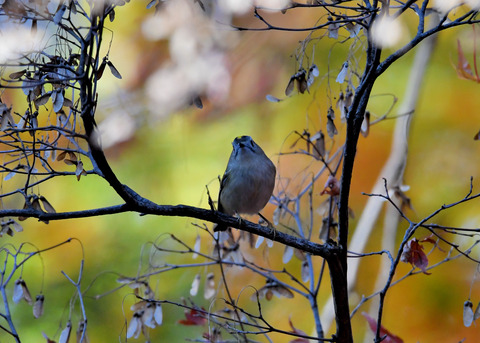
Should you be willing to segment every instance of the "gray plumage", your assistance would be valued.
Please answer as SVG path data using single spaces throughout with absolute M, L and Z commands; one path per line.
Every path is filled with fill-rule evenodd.
M 268 202 L 272 194 L 275 184 L 276 168 L 272 162 L 250 136 L 237 137 L 233 142 L 233 150 L 231 154 L 224 174 L 221 183 L 218 201 L 218 210 L 229 215 L 240 214 L 256 214 L 263 209 Z M 227 227 L 219 225 L 214 228 L 215 231 L 225 231 Z

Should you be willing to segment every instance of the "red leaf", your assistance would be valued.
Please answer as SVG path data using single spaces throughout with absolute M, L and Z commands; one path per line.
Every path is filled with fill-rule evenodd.
M 202 312 L 198 311 L 194 309 L 190 309 L 190 311 L 185 311 L 185 313 L 186 319 L 179 320 L 179 323 L 187 326 L 196 325 L 200 326 L 206 324 L 207 320 Z
M 295 328 L 291 320 L 291 318 L 289 318 L 289 323 L 292 330 L 291 332 L 295 334 L 302 335 L 306 336 L 306 333 L 299 329 Z M 297 338 L 295 339 L 288 342 L 290 343 L 309 343 L 309 340 L 305 338 Z
M 323 191 L 319 194 L 322 195 L 326 193 L 330 195 L 335 196 L 340 194 L 340 182 L 332 175 L 330 175 L 327 180 L 325 184 L 325 189 L 324 187 Z
M 386 337 L 382 340 L 382 343 L 403 343 L 403 340 L 399 337 L 393 334 L 386 329 L 382 326 L 380 326 L 380 338 Z M 377 330 L 377 321 L 364 312 L 362 312 L 362 314 L 367 320 L 369 325 L 372 332 L 376 334 Z
M 431 273 L 425 272 L 428 265 L 428 259 L 426 255 L 423 251 L 423 247 L 415 237 L 405 244 L 401 257 L 401 261 L 406 263 L 410 263 L 414 266 L 420 269 L 425 274 L 429 275 Z
M 461 78 L 474 81 L 478 83 L 480 82 L 479 76 L 478 75 L 474 75 L 471 67 L 470 64 L 466 58 L 461 47 L 460 42 L 461 41 L 457 40 L 458 62 L 456 68 L 458 76 Z

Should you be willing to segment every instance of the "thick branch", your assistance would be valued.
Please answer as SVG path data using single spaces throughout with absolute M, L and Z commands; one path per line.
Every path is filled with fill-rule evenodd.
M 22 209 L 10 209 L 0 210 L 0 217 L 26 217 L 37 218 L 43 221 L 62 220 L 66 219 L 81 218 L 129 212 L 136 212 L 145 215 L 176 216 L 194 218 L 222 224 L 255 234 L 295 248 L 313 255 L 327 258 L 334 254 L 338 253 L 339 249 L 337 246 L 330 244 L 318 244 L 305 239 L 296 237 L 243 219 L 239 221 L 238 219 L 219 212 L 185 205 L 159 205 L 143 198 L 142 202 L 137 203 L 133 206 L 126 204 L 102 208 L 88 210 L 56 213 L 49 213 L 36 210 L 32 208 Z

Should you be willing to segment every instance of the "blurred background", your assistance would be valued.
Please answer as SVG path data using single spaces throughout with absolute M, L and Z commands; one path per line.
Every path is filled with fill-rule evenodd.
M 288 82 L 299 66 L 294 56 L 309 32 L 267 31 L 234 31 L 226 25 L 218 25 L 215 31 L 185 15 L 160 14 L 161 23 L 171 20 L 163 32 L 146 1 L 133 1 L 116 9 L 116 20 L 109 24 L 105 40 L 111 40 L 110 60 L 122 75 L 121 81 L 106 71 L 100 83 L 97 116 L 109 160 L 119 179 L 143 196 L 159 204 L 183 204 L 208 208 L 206 185 L 215 199 L 218 192 L 218 176 L 223 174 L 231 149 L 231 143 L 237 135 L 251 135 L 278 167 L 279 174 L 291 176 L 322 165 L 300 156 L 279 156 L 293 144 L 292 132 L 325 130 L 327 112 L 345 86 L 334 82 L 347 57 L 351 43 L 329 38 L 324 31 L 315 33 L 306 53 L 319 68 L 319 76 L 306 94 L 283 95 Z M 152 242 L 164 242 L 169 232 L 192 244 L 199 231 L 191 224 L 200 222 L 188 218 L 140 216 L 132 213 L 45 223 L 30 219 L 22 223 L 24 231 L 12 237 L 2 236 L 2 243 L 16 245 L 26 241 L 25 251 L 31 246 L 44 248 L 71 238 L 75 240 L 35 258 L 24 266 L 23 274 L 32 294 L 45 294 L 45 316 L 33 320 L 30 306 L 23 302 L 11 307 L 24 342 L 42 342 L 42 331 L 56 340 L 71 311 L 73 322 L 80 320 L 78 305 L 73 312 L 68 303 L 76 290 L 60 272 L 65 271 L 74 281 L 78 276 L 81 260 L 85 262 L 82 281 L 86 304 L 89 342 L 122 341 L 135 299 L 131 289 L 123 288 L 114 292 L 119 275 L 135 276 L 138 271 L 145 271 Z M 413 120 L 405 180 L 413 209 L 405 212 L 413 220 L 420 220 L 444 204 L 459 200 L 467 194 L 473 176 L 474 192 L 479 190 L 479 143 L 473 139 L 479 128 L 479 84 L 458 78 L 455 68 L 457 40 L 461 41 L 467 58 L 473 61 L 472 26 L 441 32 L 422 86 L 419 105 Z M 387 294 L 383 324 L 406 342 L 473 342 L 480 336 L 478 326 L 464 327 L 462 318 L 463 304 L 470 297 L 475 306 L 480 300 L 475 263 L 463 257 L 435 268 L 430 275 L 415 275 L 393 287 Z M 385 120 L 371 127 L 369 136 L 360 138 L 351 195 L 351 207 L 356 216 L 350 224 L 352 231 L 367 199 L 362 193 L 370 191 L 389 153 L 394 120 Z M 41 192 L 59 212 L 119 204 L 120 200 L 99 177 L 87 176 L 77 181 L 74 177 L 58 178 Z M 396 106 L 388 113 L 394 95 L 401 103 L 414 52 L 396 62 L 376 83 L 369 106 L 373 116 L 396 116 Z M 292 299 L 275 299 L 264 303 L 265 317 L 288 330 L 289 317 L 297 328 L 311 335 L 313 322 L 308 303 L 296 297 Z M 181 341 L 200 337 L 205 328 L 181 326 L 177 322 L 185 316 L 181 308 L 165 305 L 164 324 L 151 331 L 151 341 Z M 154 284 L 157 297 L 177 301 L 187 296 L 197 269 L 187 269 L 159 275 Z M 477 229 L 480 222 L 479 201 L 473 201 L 437 215 L 435 223 Z M 267 18 L 277 25 L 295 28 L 312 26 L 323 15 L 322 10 L 296 9 L 287 13 L 270 13 Z M 350 304 L 355 306 L 362 296 L 372 293 L 380 257 L 369 257 L 362 262 L 358 285 Z M 194 106 L 182 107 L 176 99 L 186 96 L 184 85 L 196 82 L 204 89 L 202 110 Z M 231 19 L 235 25 L 252 28 L 263 27 L 250 11 L 238 11 Z M 239 290 L 248 285 L 260 288 L 263 281 L 250 274 L 229 272 Z M 270 267 L 279 266 L 284 248 L 277 244 L 260 254 Z M 357 313 L 352 321 L 356 340 L 372 337 L 364 317 Z M 381 234 L 379 229 L 370 238 L 366 251 L 380 251 Z M 219 47 L 199 61 L 188 54 L 211 45 Z M 333 147 L 342 144 L 344 126 L 337 118 L 336 123 L 340 135 L 335 137 Z M 160 257 L 175 263 L 191 263 L 190 256 Z M 442 260 L 447 253 L 437 249 L 429 256 L 431 263 Z M 325 177 L 317 185 L 316 207 L 325 199 L 320 196 Z M 194 300 L 208 309 L 210 304 L 200 293 Z M 300 263 L 292 261 L 284 267 L 298 273 Z M 271 219 L 274 207 L 270 203 L 262 214 Z M 185 26 L 188 21 L 192 31 L 175 31 L 175 25 Z M 406 274 L 412 266 L 400 264 L 398 275 Z M 266 101 L 268 93 L 283 100 L 279 102 Z M 326 301 L 330 287 L 325 279 L 323 293 Z M 11 342 L 10 338 L 1 332 L 0 342 Z M 186 13 L 189 9 L 175 8 L 173 13 Z M 276 342 L 289 342 L 285 338 L 274 336 Z M 347 32 L 339 31 L 340 38 L 347 39 Z M 206 250 L 207 238 L 203 236 L 202 247 Z M 189 41 L 195 31 L 197 41 Z M 357 52 L 365 46 L 358 42 Z M 405 36 L 410 33 L 406 22 Z M 368 303 L 360 310 L 368 311 Z M 362 71 L 361 58 L 357 68 Z

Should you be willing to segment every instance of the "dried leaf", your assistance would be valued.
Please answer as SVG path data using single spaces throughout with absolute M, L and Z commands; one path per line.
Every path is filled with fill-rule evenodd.
M 86 324 L 84 320 L 80 320 L 82 321 L 79 321 L 76 332 L 76 336 L 77 342 L 78 343 L 88 342 L 86 335 Z
M 327 115 L 327 126 L 326 124 L 327 134 L 330 136 L 328 137 L 332 138 L 339 133 L 338 132 L 333 120 L 333 118 L 329 115 Z
M 465 327 L 470 327 L 474 320 L 474 318 L 473 305 L 471 301 L 468 300 L 464 302 L 463 315 L 463 322 Z
M 194 253 L 192 254 L 192 258 L 195 259 L 198 257 L 198 252 L 200 252 L 201 246 L 201 238 L 199 234 L 197 234 L 195 241 L 193 251 L 194 249 Z
M 42 333 L 43 337 L 46 339 L 47 343 L 56 343 L 55 341 L 50 339 L 43 331 Z
M 69 160 L 71 165 L 72 164 L 76 165 L 78 160 L 78 159 L 75 153 L 71 151 L 67 151 L 68 158 L 68 162 Z
M 265 238 L 262 236 L 258 236 L 255 244 L 255 249 L 258 249 L 263 242 Z
M 350 38 L 355 38 L 359 33 L 362 27 L 361 25 L 356 24 L 352 22 L 347 22 L 345 26 L 345 27 L 350 33 Z
M 49 213 L 56 213 L 55 209 L 53 207 L 48 201 L 45 197 L 41 196 L 39 198 L 41 201 L 46 212 Z
M 107 61 L 107 65 L 108 65 L 113 76 L 114 76 L 119 79 L 122 79 L 122 77 L 118 70 L 115 67 L 111 62 L 112 61 Z
M 63 90 L 60 89 L 52 93 L 53 109 L 53 111 L 57 113 L 58 112 L 62 109 L 64 101 Z
M 155 304 L 153 303 L 148 303 L 144 309 L 141 318 L 142 324 L 152 329 L 156 327 L 156 323 L 154 318 Z
M 59 161 L 61 161 L 65 159 L 67 154 L 67 152 L 66 151 L 62 151 L 59 155 L 58 153 L 56 160 Z
M 32 303 L 32 299 L 30 293 L 26 284 L 24 280 L 23 279 L 19 279 L 15 281 L 14 287 L 14 291 L 12 300 L 16 303 L 17 303 L 23 299 L 29 304 L 31 305 Z
M 309 265 L 307 261 L 308 260 L 306 260 L 302 262 L 301 271 L 301 277 L 303 282 L 308 282 L 310 279 L 310 270 Z
M 286 245 L 285 248 L 282 259 L 283 263 L 285 264 L 289 262 L 293 256 L 294 252 L 294 248 L 290 246 Z
M 294 75 L 292 75 L 289 81 L 285 90 L 285 95 L 288 96 L 292 93 L 295 85 L 296 76 Z
M 478 319 L 480 316 L 480 301 L 479 304 L 478 304 L 474 313 L 474 321 Z
M 23 228 L 19 223 L 12 219 L 10 219 L 9 222 L 9 224 L 13 226 L 14 230 L 17 232 L 22 232 L 23 230 Z
M 201 279 L 201 275 L 199 272 L 195 277 L 192 283 L 190 291 L 190 295 L 192 296 L 196 296 L 198 293 L 198 291 Z
M 126 339 L 134 337 L 135 339 L 139 337 L 141 332 L 142 326 L 141 318 L 140 314 L 139 314 L 135 312 L 129 324 L 126 335 Z
M 62 331 L 59 339 L 59 343 L 67 343 L 69 342 L 72 326 L 72 325 L 71 321 L 68 321 L 65 328 Z
M 86 177 L 87 173 L 83 168 L 83 163 L 82 161 L 78 161 L 76 164 L 76 169 L 75 174 L 77 177 L 78 182 L 83 174 L 84 177 L 85 175 Z
M 461 78 L 474 81 L 478 83 L 479 81 L 480 83 L 480 78 L 476 71 L 475 72 L 475 76 L 474 74 L 470 65 L 470 64 L 465 57 L 459 40 L 457 40 L 457 41 L 458 62 L 456 67 L 457 73 L 457 75 Z
M 337 74 L 336 82 L 340 84 L 344 84 L 343 83 L 347 74 L 349 65 L 347 61 L 345 62 L 344 62 L 340 71 L 338 75 Z
M 308 83 L 306 77 L 306 72 L 303 68 L 299 70 L 295 76 L 296 78 L 297 83 L 297 87 L 298 91 L 302 94 L 306 91 L 308 90 Z
M 294 334 L 298 335 L 302 335 L 307 336 L 307 335 L 304 331 L 300 330 L 295 327 L 294 326 L 291 320 L 291 318 L 289 318 L 289 324 L 292 330 L 291 332 Z M 309 343 L 309 340 L 305 338 L 297 338 L 295 339 L 288 342 L 290 343 Z
M 367 109 L 367 111 L 365 111 L 364 119 L 361 126 L 361 132 L 364 137 L 367 137 L 369 133 L 370 121 L 370 113 Z
M 65 4 L 61 4 L 57 10 L 53 18 L 53 22 L 58 25 L 62 19 L 63 16 L 67 8 L 67 7 Z
M 328 37 L 334 39 L 338 39 L 338 36 L 339 24 L 332 20 L 334 19 L 330 16 L 327 18 L 329 23 L 328 26 L 327 31 L 328 29 Z
M 199 109 L 203 109 L 203 103 L 201 97 L 197 95 L 192 98 L 190 105 L 193 105 Z
M 207 274 L 205 282 L 204 291 L 204 297 L 205 299 L 209 299 L 213 297 L 215 294 L 216 293 L 215 288 L 215 284 L 214 273 L 210 272 L 212 273 Z
M 37 110 L 38 110 L 39 107 L 44 105 L 47 103 L 51 96 L 51 92 L 47 92 L 34 100 L 34 104 Z
M 427 272 L 426 269 L 428 266 L 428 259 L 426 255 L 423 250 L 423 246 L 420 244 L 416 238 L 413 238 L 407 242 L 404 247 L 402 253 L 401 257 L 401 261 L 405 263 L 409 263 L 413 266 L 419 268 L 424 274 L 428 275 L 431 274 Z
M 115 18 L 115 12 L 113 8 L 109 13 L 109 18 L 110 22 L 113 22 Z
M 185 315 L 186 319 L 180 320 L 179 319 L 179 324 L 185 325 L 188 326 L 193 326 L 191 325 L 200 326 L 204 325 L 207 323 L 207 319 L 203 313 L 195 309 L 191 309 L 189 310 L 185 310 Z
M 23 280 L 19 279 L 15 281 L 13 295 L 12 299 L 14 303 L 19 303 L 23 298 L 23 289 L 22 284 Z
M 42 208 L 38 197 L 35 196 L 31 202 L 32 207 L 36 210 L 39 211 L 43 212 L 43 208 Z
M 44 312 L 44 297 L 41 293 L 40 295 L 37 295 L 36 298 L 33 308 L 33 315 L 35 319 L 36 319 L 42 316 Z
M 155 305 L 154 318 L 157 325 L 161 325 L 163 321 L 163 312 L 162 307 L 160 303 L 156 303 Z
M 15 72 L 12 73 L 8 76 L 12 79 L 19 79 L 26 73 L 26 69 L 25 69 Z
M 272 299 L 273 296 L 291 298 L 295 296 L 289 289 L 272 279 L 267 279 L 266 285 L 258 290 L 254 295 L 253 293 L 252 300 L 256 301 L 257 295 L 258 292 L 258 297 L 267 299 L 268 301 Z
M 385 339 L 382 340 L 383 343 L 403 343 L 403 340 L 399 337 L 391 333 L 386 329 L 382 326 L 380 328 L 380 337 Z M 377 321 L 364 312 L 362 312 L 362 315 L 366 318 L 371 329 L 373 333 L 376 333 L 377 329 Z
M 313 141 L 314 148 L 313 149 L 312 154 L 317 160 L 321 160 L 325 155 L 326 150 L 325 149 L 325 137 L 322 131 L 318 131 L 315 135 L 311 137 L 311 141 Z
M 11 108 L 7 108 L 7 106 L 3 104 L 0 103 L 0 113 L 1 117 L 0 130 L 5 131 L 9 126 L 10 125 L 12 127 L 16 127 L 15 122 L 11 114 Z
M 159 0 L 153 0 L 149 2 L 146 7 L 148 9 L 152 8 L 157 2 Z
M 266 100 L 271 102 L 276 103 L 282 101 L 282 100 L 272 95 L 268 94 L 266 97 Z
M 340 183 L 336 178 L 335 176 L 331 175 L 330 175 L 327 180 L 325 184 L 325 186 L 323 190 L 320 194 L 322 195 L 326 193 L 330 195 L 335 196 L 340 194 Z
M 318 77 L 319 75 L 319 70 L 316 64 L 312 64 L 309 69 L 309 74 L 313 75 L 313 77 Z
M 96 72 L 96 76 L 97 80 L 100 80 L 103 75 L 107 62 L 106 58 L 104 58 L 102 62 L 98 68 Z

